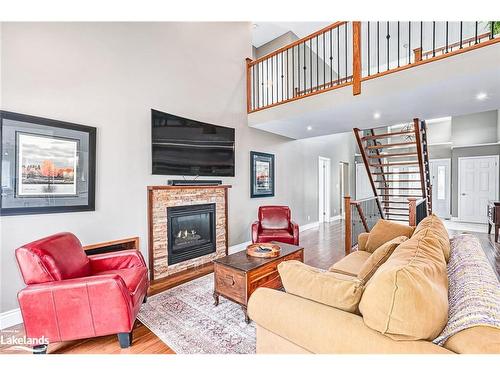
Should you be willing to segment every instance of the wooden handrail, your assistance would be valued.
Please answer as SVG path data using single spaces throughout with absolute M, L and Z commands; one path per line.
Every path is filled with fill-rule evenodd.
M 447 46 L 440 47 L 436 49 L 424 52 L 420 50 L 421 58 L 421 59 L 428 58 L 434 54 L 446 51 L 446 49 L 451 50 L 456 47 L 460 47 L 461 44 L 465 49 L 464 45 L 467 44 L 477 41 L 475 36 L 470 38 L 462 40 L 462 42 L 458 42 L 451 44 Z M 481 39 L 486 38 L 490 36 L 490 32 L 487 32 L 477 36 L 478 45 L 479 44 Z M 415 61 L 421 61 L 416 59 L 415 59 Z M 415 49 L 414 52 L 416 51 Z
M 315 32 L 282 47 L 259 58 L 250 62 L 250 66 L 252 66 L 275 56 L 285 51 L 303 43 L 314 38 L 319 35 L 343 25 L 347 23 L 347 21 L 337 21 Z

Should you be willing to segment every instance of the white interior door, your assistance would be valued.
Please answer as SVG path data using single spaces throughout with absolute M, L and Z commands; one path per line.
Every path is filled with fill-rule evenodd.
M 483 156 L 481 157 L 468 157 L 458 158 L 458 178 L 459 182 L 458 199 L 458 210 L 459 220 L 469 222 L 487 223 L 487 205 L 489 200 L 498 200 L 498 156 Z
M 450 208 L 451 196 L 451 159 L 434 159 L 430 161 L 430 167 L 432 190 L 432 209 L 435 214 L 442 218 L 450 218 L 451 216 Z
M 373 193 L 367 172 L 365 167 L 363 163 L 356 163 L 356 179 L 355 200 L 359 200 L 371 197 L 373 196 Z
M 330 158 L 319 157 L 318 170 L 318 190 L 319 204 L 318 211 L 319 215 L 318 220 L 320 223 L 325 222 L 329 222 L 330 218 Z

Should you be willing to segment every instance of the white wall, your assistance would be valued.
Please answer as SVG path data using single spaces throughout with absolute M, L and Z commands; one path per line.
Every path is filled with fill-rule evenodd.
M 2 109 L 83 124 L 97 127 L 97 165 L 96 212 L 1 217 L 1 312 L 17 307 L 16 294 L 23 286 L 14 257 L 15 248 L 32 240 L 61 231 L 72 231 L 86 244 L 139 235 L 143 253 L 147 258 L 147 234 L 146 185 L 166 184 L 168 176 L 151 176 L 150 123 L 150 107 L 182 116 L 236 128 L 236 177 L 223 179 L 232 186 L 229 197 L 229 231 L 230 246 L 250 239 L 250 224 L 256 217 L 258 205 L 267 204 L 289 204 L 299 225 L 317 220 L 317 155 L 332 157 L 332 188 L 336 186 L 338 160 L 353 161 L 353 141 L 350 133 L 297 141 L 249 128 L 247 124 L 245 89 L 245 58 L 252 54 L 251 23 L 4 23 L 1 36 Z M 276 198 L 250 199 L 249 150 L 276 153 Z M 338 200 L 332 199 L 332 216 L 338 208 Z

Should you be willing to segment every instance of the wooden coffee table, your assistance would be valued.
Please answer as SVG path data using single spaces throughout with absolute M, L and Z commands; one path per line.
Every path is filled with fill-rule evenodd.
M 249 298 L 254 291 L 259 287 L 266 287 L 276 289 L 282 288 L 281 280 L 277 269 L 278 264 L 284 261 L 293 260 L 298 260 L 303 262 L 303 247 L 277 242 L 272 242 L 281 246 L 281 251 L 280 256 L 272 258 L 261 258 L 248 256 L 245 250 L 214 260 L 214 291 L 213 295 L 216 307 L 219 302 L 219 297 L 222 296 L 238 304 L 242 307 L 245 317 L 245 321 L 249 323 L 249 318 L 247 314 L 247 306 Z

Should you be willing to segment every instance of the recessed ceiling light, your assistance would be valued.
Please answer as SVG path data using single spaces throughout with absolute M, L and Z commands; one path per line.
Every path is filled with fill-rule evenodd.
M 310 131 L 312 130 L 312 126 L 307 126 L 307 130 Z
M 375 120 L 376 119 L 378 119 L 382 116 L 381 115 L 379 112 L 375 112 L 373 116 Z
M 252 26 L 253 29 L 255 29 L 259 27 L 260 26 L 256 23 L 253 23 Z
M 477 100 L 483 100 L 487 98 L 487 94 L 485 92 L 481 92 L 477 94 L 476 97 Z

